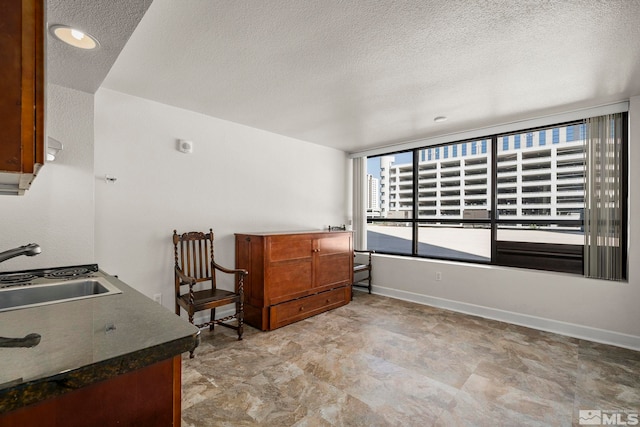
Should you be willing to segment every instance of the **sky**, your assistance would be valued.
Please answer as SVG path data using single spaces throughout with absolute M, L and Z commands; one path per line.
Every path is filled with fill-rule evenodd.
M 380 159 L 381 155 L 376 157 L 367 158 L 367 173 L 371 175 L 376 178 L 380 179 Z M 395 159 L 394 164 L 400 164 L 411 163 L 413 156 L 413 152 L 401 152 L 403 153 L 392 154 Z

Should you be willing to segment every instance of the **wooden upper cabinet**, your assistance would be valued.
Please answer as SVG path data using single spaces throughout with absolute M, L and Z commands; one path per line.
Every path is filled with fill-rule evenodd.
M 44 0 L 5 0 L 0 15 L 0 56 L 2 63 L 0 67 L 0 142 L 0 194 L 23 194 L 29 187 L 33 179 L 44 162 L 45 151 L 44 112 L 44 45 L 45 41 Z

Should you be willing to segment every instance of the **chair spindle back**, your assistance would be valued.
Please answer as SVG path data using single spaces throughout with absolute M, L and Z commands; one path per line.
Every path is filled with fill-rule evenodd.
M 180 268 L 188 276 L 196 278 L 197 282 L 212 280 L 215 288 L 215 275 L 211 269 L 211 262 L 214 260 L 213 243 L 214 234 L 211 228 L 209 233 L 195 232 L 190 232 L 178 235 L 175 230 L 173 238 L 175 253 L 175 265 Z

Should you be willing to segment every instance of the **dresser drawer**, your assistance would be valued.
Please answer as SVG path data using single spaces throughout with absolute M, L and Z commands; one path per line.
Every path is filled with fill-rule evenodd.
M 272 330 L 337 307 L 348 304 L 350 300 L 350 286 L 343 287 L 305 297 L 276 305 L 270 307 L 270 322 L 269 329 Z

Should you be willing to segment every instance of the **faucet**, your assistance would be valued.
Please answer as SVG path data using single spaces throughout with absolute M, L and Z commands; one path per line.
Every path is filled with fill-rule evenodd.
M 0 253 L 0 263 L 12 258 L 22 255 L 30 256 L 34 256 L 41 253 L 41 249 L 39 245 L 34 243 L 32 243 L 5 251 Z

